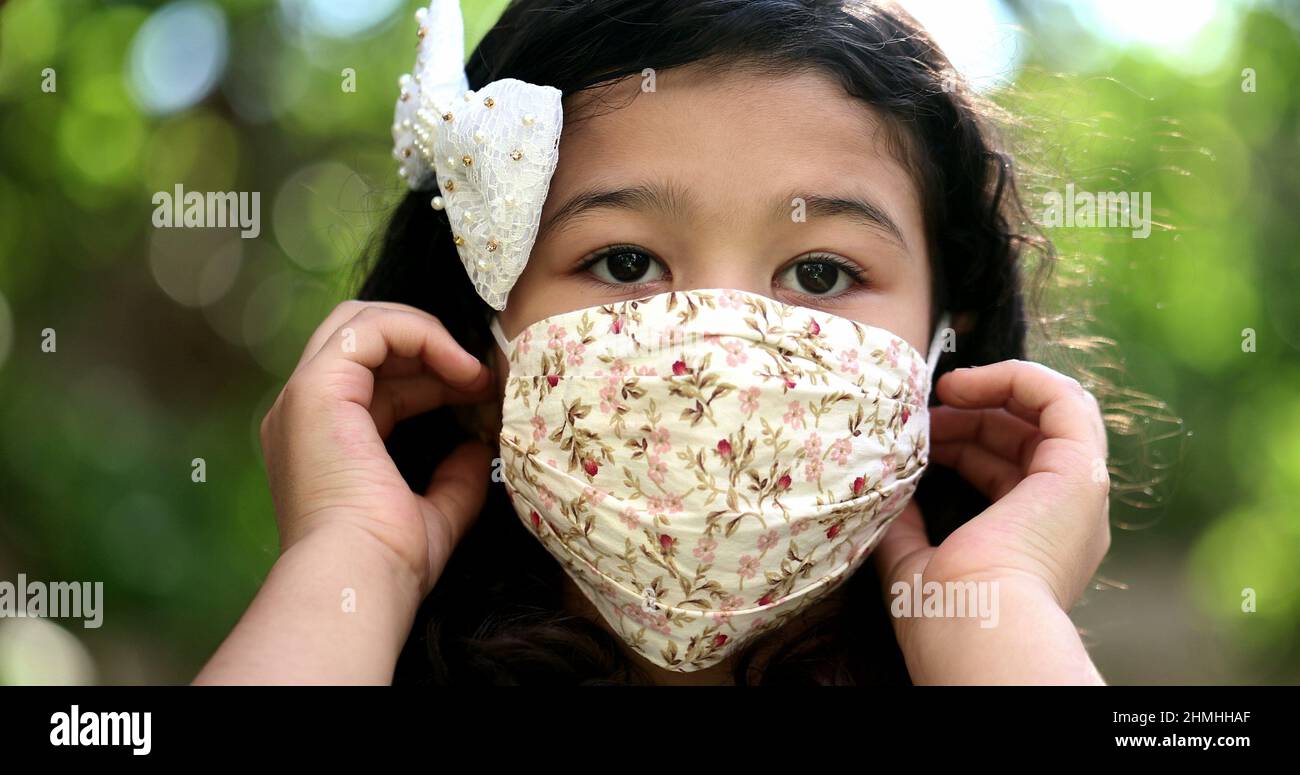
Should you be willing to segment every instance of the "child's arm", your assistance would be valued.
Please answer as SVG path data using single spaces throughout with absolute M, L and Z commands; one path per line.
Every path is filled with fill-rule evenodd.
M 982 579 L 998 592 L 998 620 L 995 626 L 985 628 L 978 617 L 895 619 L 895 629 L 911 678 L 915 684 L 1041 684 L 1102 685 L 1106 684 L 1087 652 L 1072 621 L 1040 580 L 1007 577 Z
M 1103 683 L 1067 614 L 1083 593 L 1110 545 L 1106 431 L 1096 400 L 1075 381 L 1036 363 L 1010 361 L 946 373 L 935 388 L 944 405 L 931 411 L 932 461 L 953 468 L 990 498 L 992 506 L 957 529 L 937 547 L 930 546 L 920 511 L 911 503 L 874 553 L 889 603 L 903 590 L 910 595 L 919 575 L 924 593 L 928 582 L 938 582 L 946 595 L 959 591 L 992 604 L 961 617 L 933 618 L 918 615 L 895 618 L 895 630 L 914 681 L 929 683 Z
M 338 531 L 313 533 L 288 548 L 275 563 L 261 589 L 230 635 L 195 679 L 194 684 L 391 683 L 394 666 L 420 601 L 419 583 L 413 574 L 393 563 L 366 533 Z
M 340 305 L 311 337 L 298 366 L 262 424 L 262 441 L 283 551 L 246 613 L 198 676 L 194 683 L 388 683 L 418 605 L 442 572 L 452 550 L 482 508 L 491 466 L 489 449 L 479 441 L 462 445 L 439 465 L 425 494 L 412 493 L 387 452 L 383 441 L 398 421 L 446 404 L 489 400 L 495 394 L 488 369 L 462 349 L 432 315 L 403 305 L 351 302 Z

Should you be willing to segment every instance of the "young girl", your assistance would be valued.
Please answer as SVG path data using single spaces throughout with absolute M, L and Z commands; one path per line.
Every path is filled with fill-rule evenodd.
M 1051 260 L 1050 245 L 1028 234 L 1009 156 L 999 150 L 976 99 L 953 84 L 949 62 L 911 18 L 891 4 L 842 0 L 515 0 L 469 58 L 467 99 L 492 107 L 491 85 L 504 78 L 560 90 L 564 125 L 533 243 L 502 307 L 484 301 L 489 256 L 510 257 L 506 242 L 472 243 L 481 233 L 451 206 L 480 146 L 482 167 L 499 137 L 467 134 L 465 158 L 430 159 L 438 190 L 416 187 L 396 210 L 357 301 L 344 302 L 319 326 L 261 429 L 283 551 L 248 610 L 195 682 L 412 682 L 442 684 L 1101 683 L 1068 615 L 1109 547 L 1107 436 L 1096 401 L 1074 380 L 1024 359 L 1027 319 L 1020 273 L 1030 256 Z M 919 582 L 992 591 L 997 617 L 925 615 L 906 606 Z M 704 340 L 639 349 L 626 362 L 609 348 L 655 323 Z M 925 353 L 940 354 L 932 393 Z

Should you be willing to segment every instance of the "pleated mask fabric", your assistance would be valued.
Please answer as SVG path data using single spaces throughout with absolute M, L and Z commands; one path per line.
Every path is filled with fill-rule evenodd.
M 500 444 L 503 478 L 516 512 L 628 646 L 663 668 L 690 673 L 716 664 L 750 640 L 780 625 L 849 579 L 907 503 L 928 463 L 930 384 L 939 353 L 941 323 L 928 357 L 886 329 L 739 290 L 705 289 L 673 292 L 568 312 L 533 323 L 508 343 L 494 318 L 493 331 L 509 360 Z

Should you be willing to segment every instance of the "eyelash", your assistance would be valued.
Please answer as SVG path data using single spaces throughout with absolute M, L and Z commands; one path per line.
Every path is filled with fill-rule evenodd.
M 630 244 L 615 244 L 598 249 L 589 256 L 581 260 L 577 268 L 577 272 L 583 275 L 585 279 L 600 286 L 625 291 L 642 287 L 652 283 L 609 283 L 597 277 L 589 270 L 601 261 L 612 255 L 624 252 L 635 252 L 643 254 L 658 264 L 663 270 L 666 278 L 671 276 L 666 264 L 653 253 L 641 247 Z
M 660 265 L 665 276 L 655 282 L 671 277 L 668 266 L 653 253 L 639 246 L 630 244 L 615 244 L 598 249 L 587 257 L 581 260 L 576 270 L 590 281 L 603 287 L 624 290 L 635 289 L 652 283 L 609 283 L 597 277 L 589 270 L 601 261 L 612 255 L 622 252 L 635 252 L 643 254 Z M 777 272 L 778 276 L 801 263 L 814 261 L 831 264 L 848 275 L 856 286 L 864 286 L 868 284 L 867 272 L 858 264 L 833 254 L 816 252 L 801 256 L 781 267 Z M 828 299 L 837 298 L 791 291 L 812 298 Z M 852 289 L 837 295 L 842 296 L 850 293 Z
M 778 272 L 778 275 L 801 263 L 812 262 L 829 263 L 844 271 L 856 283 L 861 284 L 865 283 L 867 279 L 865 270 L 858 264 L 833 254 L 815 252 L 800 256 L 781 268 Z

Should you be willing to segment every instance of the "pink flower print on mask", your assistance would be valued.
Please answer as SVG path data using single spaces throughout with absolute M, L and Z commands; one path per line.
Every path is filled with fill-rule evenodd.
M 819 435 L 814 432 L 805 441 L 804 450 L 807 463 L 805 467 L 805 480 L 810 481 L 815 481 L 819 479 L 823 471 L 823 464 L 821 458 L 821 440 Z
M 765 554 L 769 550 L 777 545 L 779 541 L 779 533 L 777 529 L 772 529 L 761 534 L 758 538 L 757 543 L 757 547 L 761 554 Z
M 578 342 L 574 341 L 569 341 L 566 346 L 568 354 L 567 363 L 574 366 L 582 364 L 584 360 L 582 356 L 585 351 L 585 346 Z
M 605 386 L 601 389 L 599 394 L 601 399 L 600 410 L 603 414 L 608 414 L 614 411 L 618 405 L 616 395 L 618 388 L 618 380 L 612 377 Z
M 859 374 L 858 357 L 858 353 L 856 349 L 848 349 L 840 352 L 839 357 L 841 370 L 849 374 Z
M 737 292 L 733 290 L 729 290 L 723 292 L 717 301 L 719 307 L 725 309 L 741 309 L 744 305 L 743 297 Z
M 628 603 L 621 609 L 624 614 L 650 629 L 665 635 L 671 635 L 671 630 L 668 625 L 666 616 L 662 614 L 651 614 L 643 610 L 638 603 Z
M 783 422 L 796 430 L 803 429 L 804 425 L 804 418 L 805 410 L 800 402 L 796 401 L 790 403 L 788 411 L 783 416 Z
M 727 352 L 726 360 L 728 367 L 735 367 L 747 361 L 747 356 L 743 350 L 744 346 L 742 342 L 732 341 L 724 344 L 724 348 Z
M 717 545 L 717 540 L 707 536 L 702 536 L 698 541 L 696 546 L 693 551 L 694 556 L 698 558 L 701 564 L 712 564 L 715 558 L 715 552 Z
M 829 457 L 838 465 L 843 466 L 848 464 L 848 457 L 852 450 L 851 440 L 847 437 L 833 442 L 828 452 Z
M 723 602 L 720 611 L 713 615 L 713 619 L 720 627 L 728 625 L 732 618 L 733 611 L 745 605 L 745 599 L 737 595 L 732 595 Z
M 898 361 L 901 354 L 901 342 L 895 338 L 888 345 L 884 353 L 884 361 L 892 368 L 898 367 Z
M 805 441 L 804 446 L 805 454 L 809 457 L 819 457 L 821 453 L 821 439 L 818 433 L 814 432 L 809 435 Z
M 635 530 L 639 528 L 641 523 L 638 515 L 634 507 L 628 506 L 620 513 L 619 518 L 629 529 Z
M 662 425 L 649 433 L 649 440 L 653 445 L 654 451 L 659 454 L 667 453 L 671 448 L 670 437 L 670 433 L 668 429 Z
M 885 485 L 894 481 L 895 477 L 896 460 L 893 452 L 884 455 L 881 459 L 881 467 L 880 476 L 881 484 Z
M 759 572 L 758 559 L 750 555 L 742 555 L 739 559 L 739 564 L 736 572 L 742 578 L 746 579 L 754 577 Z
M 550 511 L 554 507 L 556 500 L 555 496 L 549 489 L 544 486 L 538 486 L 537 491 L 539 499 L 542 503 L 544 510 Z
M 541 416 L 535 415 L 531 418 L 531 422 L 533 429 L 533 440 L 538 441 L 546 435 L 547 430 L 547 426 L 544 420 Z
M 751 415 L 758 410 L 759 406 L 758 400 L 760 395 L 760 389 L 757 387 L 751 387 L 740 392 L 740 405 L 741 411 L 747 415 Z
M 924 386 L 924 382 L 926 375 L 919 363 L 913 361 L 910 372 L 908 381 L 910 390 L 913 395 L 919 397 L 922 393 Z
M 528 354 L 531 349 L 531 345 L 532 333 L 531 329 L 525 329 L 516 346 L 517 352 L 521 355 Z
M 548 342 L 548 348 L 554 350 L 563 350 L 563 340 L 566 336 L 567 332 L 563 326 L 553 324 L 548 327 L 548 334 L 550 338 Z
M 662 485 L 664 481 L 667 471 L 667 465 L 656 455 L 652 453 L 647 455 L 649 469 L 648 474 L 649 478 L 657 484 Z

